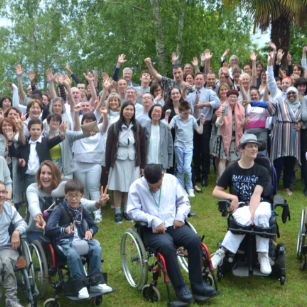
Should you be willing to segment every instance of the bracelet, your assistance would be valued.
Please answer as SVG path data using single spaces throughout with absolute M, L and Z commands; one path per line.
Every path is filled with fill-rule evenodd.
M 6 198 L 6 201 L 12 201 L 12 199 L 10 198 Z

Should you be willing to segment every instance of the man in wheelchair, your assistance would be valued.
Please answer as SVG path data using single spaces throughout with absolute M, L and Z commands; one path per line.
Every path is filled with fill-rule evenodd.
M 6 307 L 23 307 L 19 304 L 19 300 L 17 298 L 17 282 L 16 277 L 14 272 L 14 268 L 19 255 L 18 249 L 20 245 L 20 235 L 26 232 L 27 228 L 27 224 L 13 206 L 8 202 L 6 202 L 7 193 L 5 183 L 2 181 L 0 181 L 0 253 L 0 279 L 3 273 L 4 277 L 3 285 L 5 289 L 6 295 Z M 12 224 L 15 230 L 10 237 L 9 229 Z
M 89 298 L 88 288 L 85 285 L 86 278 L 84 268 L 78 250 L 86 250 L 89 259 L 88 276 L 89 277 L 101 272 L 101 260 L 102 250 L 98 240 L 92 240 L 92 237 L 98 232 L 98 228 L 92 219 L 89 211 L 81 205 L 80 201 L 84 192 L 84 185 L 80 180 L 76 179 L 68 180 L 65 186 L 65 198 L 63 205 L 67 211 L 71 221 L 62 225 L 59 225 L 63 212 L 61 206 L 56 207 L 50 216 L 47 223 L 46 228 L 47 235 L 49 235 L 56 238 L 56 243 L 62 251 L 66 258 L 67 262 L 73 281 L 78 281 L 71 286 L 81 288 L 78 292 L 78 299 L 84 299 Z M 90 287 L 90 291 L 104 294 L 111 291 L 114 290 L 105 283 L 101 283 Z M 86 221 L 87 225 L 83 222 Z
M 219 180 L 213 192 L 213 197 L 220 199 L 227 199 L 231 200 L 230 210 L 236 222 L 244 226 L 253 225 L 261 227 L 269 227 L 269 222 L 271 215 L 271 204 L 263 199 L 263 192 L 265 187 L 269 185 L 269 175 L 266 168 L 254 162 L 255 158 L 257 157 L 258 147 L 261 143 L 258 142 L 256 136 L 252 134 L 247 134 L 242 137 L 238 146 L 241 153 L 241 159 L 226 168 Z M 230 231 L 228 231 L 222 243 L 221 248 L 217 250 L 212 260 L 213 269 L 216 269 L 222 262 L 227 250 L 235 254 L 237 251 L 245 235 L 234 234 Z M 269 239 L 256 235 L 256 249 L 258 253 L 258 261 L 260 265 L 260 272 L 265 275 L 269 275 L 272 270 L 268 254 L 269 246 Z M 237 195 L 233 195 L 223 191 L 228 187 L 237 191 Z M 238 208 L 241 203 L 248 203 L 249 205 Z
M 128 196 L 127 211 L 128 215 L 135 221 L 143 222 L 147 223 L 146 235 L 150 247 L 164 256 L 169 277 L 175 290 L 176 294 L 180 301 L 191 302 L 195 300 L 183 278 L 180 271 L 176 256 L 176 246 L 184 246 L 188 251 L 188 255 L 189 275 L 192 291 L 196 295 L 210 297 L 216 295 L 216 290 L 203 281 L 202 274 L 202 252 L 201 241 L 199 237 L 185 222 L 190 210 L 190 203 L 177 178 L 169 174 L 164 174 L 159 164 L 147 164 L 144 170 L 144 177 L 136 180 L 130 187 Z

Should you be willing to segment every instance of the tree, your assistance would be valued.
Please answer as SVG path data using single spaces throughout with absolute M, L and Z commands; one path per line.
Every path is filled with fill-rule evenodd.
M 237 6 L 239 5 L 254 17 L 254 32 L 258 27 L 264 32 L 271 24 L 271 41 L 276 44 L 277 49 L 283 49 L 285 53 L 282 63 L 286 63 L 286 56 L 289 50 L 290 43 L 291 27 L 294 24 L 305 29 L 306 25 L 305 18 L 307 11 L 307 0 L 273 0 L 269 1 L 257 0 L 223 0 L 224 5 L 228 7 Z

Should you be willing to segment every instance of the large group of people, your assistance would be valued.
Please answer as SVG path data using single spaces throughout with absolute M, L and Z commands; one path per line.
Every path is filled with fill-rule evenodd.
M 41 91 L 35 81 L 35 72 L 28 71 L 30 84 L 25 94 L 22 76 L 24 71 L 20 64 L 16 66 L 18 84 L 8 83 L 13 95 L 0 97 L 0 220 L 5 219 L 5 225 L 12 223 L 17 227 L 10 240 L 5 233 L 0 241 L 0 263 L 6 257 L 16 261 L 15 251 L 20 242 L 17 232 L 27 234 L 27 241 L 39 240 L 44 229 L 58 237 L 58 242 L 68 260 L 75 256 L 70 238 L 90 240 L 98 230 L 96 223 L 102 222 L 101 206 L 109 204 L 115 212 L 114 220 L 117 224 L 139 220 L 148 223 L 148 236 L 150 243 L 163 253 L 173 255 L 166 256 L 170 277 L 178 297 L 188 303 L 193 299 L 175 264 L 173 242 L 180 242 L 188 248 L 196 261 L 191 266 L 191 285 L 193 294 L 214 295 L 214 289 L 203 282 L 200 273 L 200 250 L 192 249 L 199 241 L 184 224 L 195 193 L 212 193 L 208 188 L 208 175 L 214 171 L 216 175 L 213 197 L 220 198 L 226 197 L 225 188 L 235 184 L 235 178 L 257 176 L 257 182 L 248 193 L 233 197 L 231 210 L 237 220 L 246 225 L 253 224 L 266 226 L 270 212 L 268 204 L 260 198 L 267 179 L 264 170 L 254 165 L 253 160 L 260 144 L 264 144 L 261 154 L 269 157 L 276 170 L 277 182 L 282 178 L 284 191 L 291 196 L 296 182 L 295 170 L 301 169 L 301 180 L 305 187 L 303 193 L 307 196 L 307 69 L 306 55 L 307 47 L 303 48 L 301 64 L 291 64 L 291 54 L 287 55 L 288 68 L 281 66 L 283 54 L 271 41 L 267 65 L 258 60 L 255 53 L 250 54 L 250 62 L 241 65 L 237 55 L 231 55 L 227 64 L 228 48 L 221 57 L 221 67 L 217 73 L 209 66 L 212 55 L 207 48 L 201 56 L 201 65 L 194 59 L 192 64 L 181 65 L 176 63 L 178 57 L 172 53 L 172 79 L 161 75 L 154 67 L 150 57 L 144 60 L 144 68 L 139 77 L 140 85 L 132 81 L 133 70 L 126 66 L 120 74 L 121 65 L 126 62 L 124 54 L 119 55 L 112 77 L 102 72 L 102 89 L 98 84 L 98 73 L 86 71 L 84 83 L 66 64 L 67 75 L 53 74 L 51 68 L 46 71 L 50 91 Z M 60 210 L 56 211 L 46 226 L 40 202 L 58 187 L 61 181 L 67 181 L 65 206 L 75 222 L 58 227 Z M 243 238 L 228 232 L 213 261 L 214 268 L 222 261 L 226 250 L 235 252 Z M 268 241 L 259 239 L 257 243 L 261 269 L 264 274 L 271 273 L 267 251 Z M 13 282 L 3 284 L 6 288 L 8 307 L 20 307 Z M 101 247 L 94 242 L 89 245 L 89 252 L 101 254 Z M 238 201 L 250 201 L 250 208 L 237 210 Z M 26 206 L 26 215 L 23 220 L 17 211 L 22 204 Z M 81 278 L 83 274 L 79 263 L 72 278 Z M 93 291 L 109 291 L 108 285 L 98 285 Z M 79 291 L 79 298 L 89 297 L 86 288 Z M 83 229 L 80 224 L 84 217 L 88 222 L 89 230 Z M 91 274 L 101 270 L 93 266 Z M 107 189 L 112 191 L 112 200 L 107 193 Z M 94 222 L 88 212 L 93 210 Z M 69 74 L 76 83 L 73 87 Z

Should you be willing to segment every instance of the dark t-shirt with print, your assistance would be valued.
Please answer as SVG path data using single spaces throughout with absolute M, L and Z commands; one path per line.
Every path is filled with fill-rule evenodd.
M 267 169 L 262 166 L 258 164 L 254 163 L 253 167 L 246 169 L 241 168 L 238 164 L 238 162 L 236 162 L 231 165 L 227 167 L 218 181 L 217 186 L 225 188 L 233 186 L 239 191 L 238 197 L 240 201 L 248 202 L 253 194 L 254 190 L 257 184 L 263 187 L 269 184 L 269 175 Z

